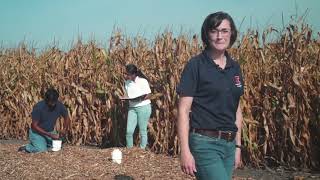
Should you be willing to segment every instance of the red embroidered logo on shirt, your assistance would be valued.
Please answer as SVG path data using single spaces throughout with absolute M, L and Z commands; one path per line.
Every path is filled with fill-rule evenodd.
M 240 80 L 240 76 L 234 76 L 234 82 L 237 87 L 242 87 L 241 81 Z

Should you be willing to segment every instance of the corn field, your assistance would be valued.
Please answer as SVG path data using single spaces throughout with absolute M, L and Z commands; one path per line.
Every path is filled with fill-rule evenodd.
M 68 142 L 75 145 L 102 145 L 108 143 L 116 146 L 125 145 L 125 136 L 127 104 L 118 98 L 124 91 L 124 66 L 129 63 L 135 63 L 149 79 L 153 94 L 152 101 L 152 113 L 149 125 L 149 147 L 153 152 L 174 155 L 179 154 L 179 150 L 176 127 L 178 96 L 176 92 L 176 87 L 179 81 L 181 72 L 189 58 L 201 52 L 202 48 L 200 38 L 196 35 L 191 37 L 182 34 L 176 37 L 170 32 L 159 34 L 152 43 L 141 37 L 127 38 L 118 31 L 113 34 L 109 41 L 109 47 L 105 49 L 99 46 L 94 42 L 83 43 L 79 40 L 68 52 L 64 52 L 55 47 L 50 48 L 37 55 L 34 49 L 22 44 L 18 48 L 8 49 L 2 48 L 0 54 L 0 99 L 0 139 L 10 138 L 27 139 L 31 120 L 31 113 L 33 105 L 40 100 L 48 87 L 54 87 L 60 92 L 60 100 L 67 106 L 71 120 L 71 129 L 67 138 Z M 245 93 L 241 101 L 244 119 L 242 132 L 244 148 L 242 152 L 244 164 L 258 167 L 266 165 L 271 166 L 284 166 L 302 168 L 319 168 L 320 158 L 320 74 L 319 70 L 320 62 L 320 42 L 319 33 L 315 34 L 308 25 L 296 23 L 280 31 L 271 28 L 267 29 L 261 34 L 253 30 L 248 30 L 238 41 L 237 45 L 230 49 L 230 53 L 238 60 L 241 65 L 245 80 Z M 266 39 L 273 33 L 278 33 L 278 39 L 270 44 Z M 60 121 L 57 126 L 58 131 L 62 125 Z

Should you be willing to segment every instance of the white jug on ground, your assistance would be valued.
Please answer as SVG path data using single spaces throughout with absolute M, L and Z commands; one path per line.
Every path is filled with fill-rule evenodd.
M 52 140 L 52 151 L 57 151 L 61 150 L 62 142 L 62 140 Z
M 111 156 L 112 154 L 112 161 L 116 163 L 121 164 L 122 157 L 122 153 L 119 149 L 115 149 L 113 150 Z

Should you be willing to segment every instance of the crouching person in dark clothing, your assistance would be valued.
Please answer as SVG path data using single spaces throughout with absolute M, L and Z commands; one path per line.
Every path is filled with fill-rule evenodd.
M 19 148 L 18 151 L 23 151 L 31 153 L 39 152 L 43 152 L 48 150 L 48 148 L 52 147 L 52 140 L 56 140 L 61 138 L 61 137 L 65 136 L 69 129 L 70 123 L 68 112 L 65 106 L 58 100 L 60 94 L 54 89 L 51 88 L 46 91 L 44 99 L 36 104 L 33 108 L 31 115 L 32 117 L 32 122 L 31 127 L 29 130 L 29 144 L 26 145 Z M 58 134 L 54 129 L 57 119 L 62 116 L 64 119 L 63 130 Z

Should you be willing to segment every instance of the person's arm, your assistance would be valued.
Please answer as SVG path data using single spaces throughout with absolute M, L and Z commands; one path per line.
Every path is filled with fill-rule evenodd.
M 71 123 L 69 116 L 68 115 L 64 117 L 64 119 L 63 130 L 59 133 L 60 137 L 63 137 L 69 132 L 70 128 L 70 121 Z
M 69 116 L 66 116 L 64 119 L 64 128 L 66 132 L 70 130 L 70 121 L 71 123 Z
M 144 95 L 143 100 L 147 100 L 151 98 L 151 93 L 149 94 Z
M 143 95 L 142 95 L 133 99 L 131 99 L 129 100 L 136 101 L 141 101 L 145 100 L 150 99 L 151 95 L 152 94 L 145 94 Z
M 241 108 L 240 103 L 239 103 L 236 114 L 236 122 L 235 122 L 238 129 L 236 136 L 236 143 L 235 160 L 235 169 L 241 166 L 241 139 L 242 123 L 243 119 L 242 112 Z
M 39 126 L 39 122 L 36 120 L 32 120 L 31 126 L 32 130 L 36 131 L 38 133 L 44 136 L 47 136 L 53 139 L 59 139 L 59 135 L 50 133 L 51 132 L 48 132 L 43 129 Z
M 139 97 L 138 96 L 138 100 L 142 101 L 147 100 L 151 98 L 151 89 L 149 83 L 145 78 L 143 81 L 142 88 L 144 92 L 144 94 Z
M 194 176 L 194 172 L 196 172 L 195 161 L 190 151 L 189 144 L 189 138 L 188 140 L 189 134 L 189 115 L 191 108 L 193 97 L 180 97 L 179 99 L 178 114 L 177 129 L 178 137 L 180 142 L 181 154 L 181 168 L 184 173 Z
M 124 94 L 122 95 L 118 95 L 119 99 L 123 101 L 128 100 L 130 99 L 128 95 L 128 87 L 127 82 L 126 80 L 124 84 L 124 88 L 123 91 L 124 89 Z
M 68 111 L 66 107 L 66 106 L 61 103 L 60 109 L 61 107 L 60 113 L 62 114 L 60 114 L 63 118 L 64 122 L 63 120 L 63 129 L 60 130 L 59 134 L 60 138 L 65 138 L 65 137 L 68 132 L 70 128 L 70 120 Z

